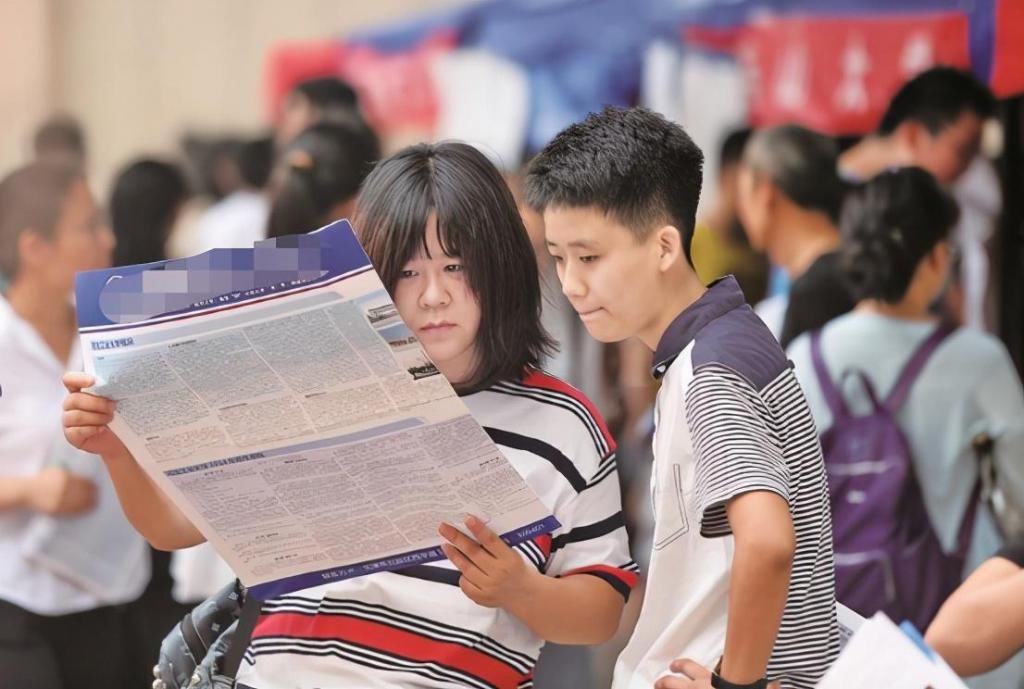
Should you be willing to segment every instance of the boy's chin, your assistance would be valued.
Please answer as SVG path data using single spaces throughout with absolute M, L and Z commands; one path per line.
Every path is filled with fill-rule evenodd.
M 631 337 L 631 333 L 625 332 L 625 328 L 617 327 L 617 324 L 610 324 L 606 322 L 598 323 L 589 323 L 584 321 L 584 326 L 589 334 L 596 340 L 602 343 L 608 344 L 620 342 Z

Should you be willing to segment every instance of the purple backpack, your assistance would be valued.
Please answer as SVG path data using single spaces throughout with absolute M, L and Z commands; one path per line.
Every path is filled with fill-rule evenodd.
M 976 487 L 960 528 L 956 552 L 945 554 L 928 517 L 915 471 L 910 447 L 896 417 L 927 360 L 952 329 L 940 326 L 912 355 L 886 398 L 880 400 L 866 374 L 860 370 L 845 370 L 838 385 L 830 378 L 822 355 L 820 330 L 811 333 L 811 356 L 821 390 L 834 418 L 831 428 L 820 436 L 830 491 L 836 570 L 836 598 L 865 617 L 881 610 L 895 621 L 909 620 L 924 631 L 944 601 L 960 583 L 978 500 Z M 860 380 L 873 410 L 862 417 L 852 415 L 840 390 L 850 376 Z

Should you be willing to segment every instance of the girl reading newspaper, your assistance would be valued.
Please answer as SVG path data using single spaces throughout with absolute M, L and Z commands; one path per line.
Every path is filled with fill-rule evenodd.
M 394 299 L 399 314 L 515 468 L 561 523 L 560 529 L 512 548 L 471 515 L 464 524 L 473 539 L 448 524 L 437 525 L 449 560 L 319 586 L 265 602 L 237 676 L 238 687 L 256 689 L 334 687 L 468 687 L 518 689 L 532 686 L 532 669 L 545 640 L 565 644 L 598 644 L 614 634 L 625 601 L 637 578 L 622 520 L 613 442 L 591 402 L 574 389 L 539 369 L 539 361 L 552 344 L 540 323 L 541 301 L 537 262 L 512 195 L 494 166 L 471 146 L 456 143 L 411 146 L 377 165 L 363 186 L 353 223 L 364 247 Z M 68 373 L 64 423 L 67 439 L 78 448 L 101 455 L 116 485 L 127 517 L 156 548 L 179 549 L 201 542 L 204 537 L 156 487 L 109 428 L 115 403 L 82 391 L 94 383 L 88 374 Z

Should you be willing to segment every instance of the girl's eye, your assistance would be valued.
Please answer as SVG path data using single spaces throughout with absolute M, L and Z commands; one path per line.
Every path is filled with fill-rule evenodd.
M 452 264 L 445 266 L 444 270 L 447 272 L 458 273 L 456 272 L 461 272 L 464 270 L 464 266 L 460 264 Z
M 595 256 L 591 255 L 592 256 L 581 256 L 579 260 L 584 263 L 591 263 L 597 260 L 599 256 Z
M 406 269 L 399 272 L 399 278 L 409 278 L 417 276 L 415 271 Z
M 551 256 L 555 263 L 562 263 L 565 259 L 561 256 L 557 255 L 551 255 Z

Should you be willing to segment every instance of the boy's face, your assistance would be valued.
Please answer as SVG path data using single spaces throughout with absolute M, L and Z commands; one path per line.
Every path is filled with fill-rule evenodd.
M 653 233 L 641 241 L 628 229 L 596 207 L 579 208 L 548 208 L 544 213 L 545 238 L 548 250 L 554 258 L 562 290 L 592 336 L 601 342 L 617 342 L 644 332 L 656 317 L 658 304 L 657 278 L 660 273 L 661 253 Z

